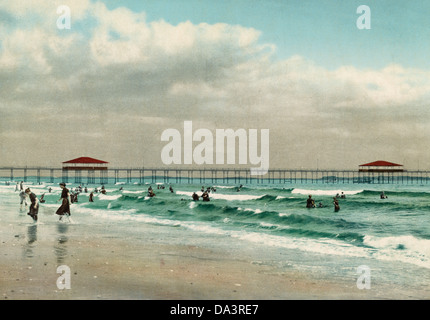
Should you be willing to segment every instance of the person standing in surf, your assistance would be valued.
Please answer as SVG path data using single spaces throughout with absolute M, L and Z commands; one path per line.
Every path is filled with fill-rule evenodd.
M 37 222 L 38 218 L 39 202 L 37 197 L 28 187 L 25 191 L 25 193 L 29 196 L 31 203 L 29 212 L 27 214 L 31 216 L 33 218 L 34 222 Z
M 210 201 L 209 195 L 207 191 L 206 191 L 202 194 L 201 198 L 202 196 L 203 201 Z
M 339 202 L 338 201 L 336 197 L 333 198 L 334 202 L 333 200 L 334 207 L 334 211 L 337 212 L 340 210 Z
M 311 195 L 309 195 L 309 198 L 308 196 L 306 207 L 309 208 L 313 208 L 315 207 L 315 203 L 314 200 L 313 200 Z
M 71 216 L 70 209 L 70 203 L 71 203 L 70 199 L 70 195 L 69 191 L 66 187 L 66 184 L 63 182 L 59 184 L 62 190 L 61 197 L 58 201 L 62 200 L 62 204 L 61 205 L 56 212 L 57 215 L 60 215 L 60 219 L 58 220 L 61 220 L 63 215 Z
M 23 191 L 21 191 L 19 195 L 20 197 L 20 210 L 22 210 L 23 203 L 24 205 L 25 203 L 25 207 L 27 207 L 27 202 L 26 197 L 27 199 L 27 194 Z

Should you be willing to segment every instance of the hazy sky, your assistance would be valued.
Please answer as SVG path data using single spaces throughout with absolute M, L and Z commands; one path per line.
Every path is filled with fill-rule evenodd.
M 430 169 L 430 1 L 265 0 L 206 1 L 202 0 L 154 0 L 136 1 L 44 0 L 6 1 L 0 0 L 0 165 L 60 166 L 61 162 L 84 155 L 108 161 L 112 167 L 161 166 L 161 149 L 167 144 L 160 139 L 164 130 L 172 128 L 183 132 L 184 121 L 192 120 L 194 129 L 207 129 L 215 134 L 216 129 L 270 129 L 270 168 L 356 168 L 360 164 L 378 160 L 385 160 L 404 164 L 409 169 Z M 371 9 L 371 30 L 357 29 L 357 7 L 364 4 Z M 62 5 L 69 6 L 71 15 L 71 29 L 59 29 L 57 8 Z

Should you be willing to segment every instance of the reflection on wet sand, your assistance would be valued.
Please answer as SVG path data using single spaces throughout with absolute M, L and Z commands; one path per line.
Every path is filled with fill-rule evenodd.
M 66 235 L 69 227 L 67 223 L 58 223 L 57 226 L 57 230 L 59 234 L 58 237 L 57 241 L 54 247 L 54 251 L 57 259 L 57 263 L 60 264 L 64 263 L 64 260 L 67 255 L 67 243 L 68 239 Z
M 33 224 L 27 227 L 27 239 L 28 239 L 26 244 L 24 247 L 24 256 L 27 258 L 31 258 L 34 256 L 34 252 L 33 251 L 35 247 L 35 244 L 34 244 L 37 240 L 37 229 L 38 225 L 37 224 Z

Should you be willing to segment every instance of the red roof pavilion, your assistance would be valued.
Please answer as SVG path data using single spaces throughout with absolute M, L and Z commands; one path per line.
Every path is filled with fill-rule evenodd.
M 390 162 L 382 160 L 377 160 L 379 161 L 376 161 L 360 165 L 359 166 L 359 171 L 364 172 L 400 172 L 404 171 L 403 166 L 403 165 Z
M 63 170 L 107 170 L 107 166 L 103 166 L 109 163 L 108 162 L 101 160 L 96 159 L 89 157 L 80 157 L 78 158 L 63 162 Z

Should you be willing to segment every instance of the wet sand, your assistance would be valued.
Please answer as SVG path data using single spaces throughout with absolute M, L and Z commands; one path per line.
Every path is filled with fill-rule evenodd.
M 168 244 L 157 241 L 157 228 L 149 227 L 139 237 L 123 236 L 120 229 L 114 232 L 105 226 L 70 225 L 56 222 L 51 224 L 39 224 L 1 225 L 2 232 L 0 247 L 0 293 L 2 299 L 18 300 L 25 299 L 35 300 L 80 299 L 92 300 L 101 299 L 155 299 L 159 300 L 176 299 L 196 300 L 205 299 L 259 299 L 263 300 L 286 299 L 397 299 L 397 293 L 389 291 L 382 296 L 375 291 L 357 289 L 355 279 L 343 282 L 318 279 L 309 274 L 291 269 L 280 268 L 263 261 L 255 261 L 246 254 L 239 255 L 212 247 Z M 66 265 L 70 270 L 70 289 L 57 288 L 57 279 L 65 274 L 57 273 L 57 266 Z

